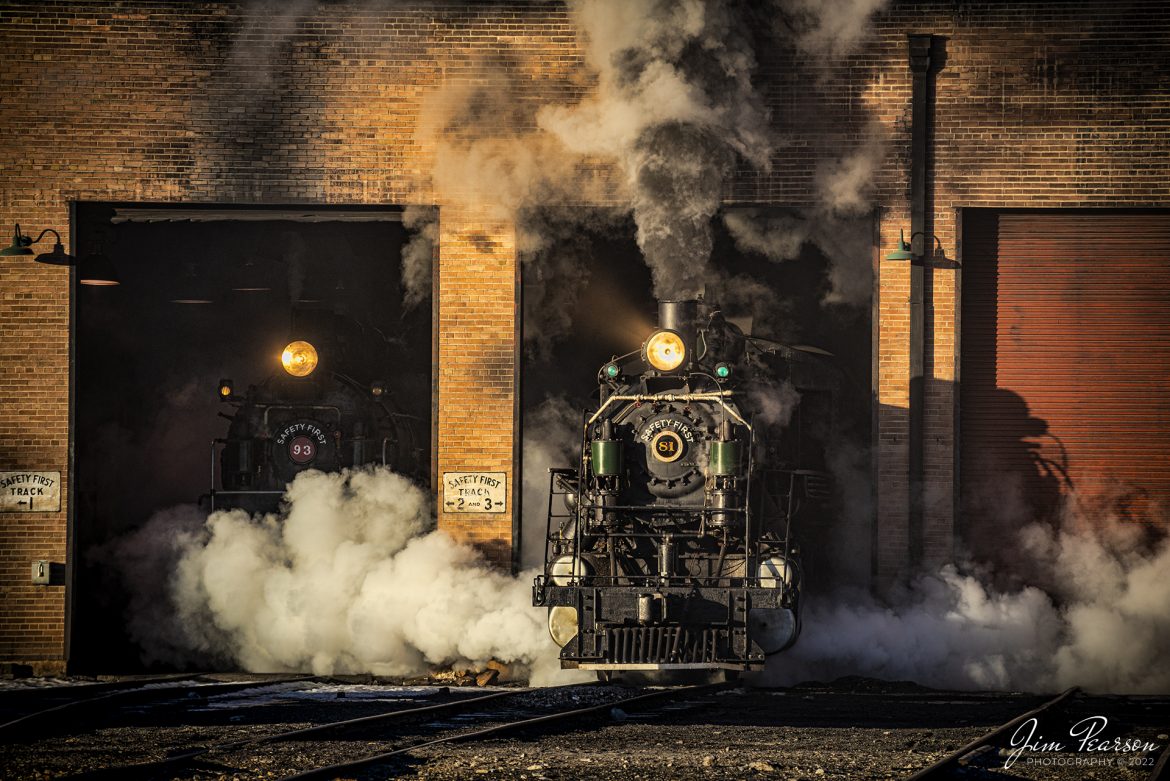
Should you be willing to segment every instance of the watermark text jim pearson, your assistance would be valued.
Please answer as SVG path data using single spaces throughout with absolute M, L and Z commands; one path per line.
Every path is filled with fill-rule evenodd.
M 1047 740 L 1037 733 L 1038 719 L 1034 717 L 1024 721 L 1012 736 L 1010 744 L 1014 750 L 1009 753 L 1004 765 L 1005 770 L 1011 768 L 1024 752 L 1061 752 L 1071 750 L 1088 753 L 1110 752 L 1115 753 L 1137 753 L 1157 751 L 1160 747 L 1156 744 L 1138 739 L 1114 737 L 1101 739 L 1097 738 L 1109 723 L 1106 716 L 1091 716 L 1075 723 L 1069 730 L 1070 743 Z

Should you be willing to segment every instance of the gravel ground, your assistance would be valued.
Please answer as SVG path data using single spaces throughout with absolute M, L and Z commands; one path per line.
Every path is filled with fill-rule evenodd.
M 540 780 L 618 777 L 625 779 L 901 779 L 1048 698 L 1029 695 L 937 692 L 915 686 L 854 679 L 827 685 L 808 685 L 782 690 L 738 689 L 655 705 L 645 711 L 610 709 L 604 716 L 550 732 L 417 749 L 392 762 L 342 777 L 368 779 L 394 777 L 438 780 L 476 778 Z M 169 750 L 268 734 L 324 722 L 485 693 L 485 689 L 336 684 L 307 687 L 287 684 L 201 700 L 113 709 L 80 726 L 57 725 L 14 744 L 0 744 L 0 779 L 50 779 L 106 766 L 163 757 Z M 392 749 L 398 741 L 372 731 L 333 739 L 270 744 L 216 757 L 158 777 L 266 779 Z M 1140 752 L 1035 751 L 1024 754 L 1006 771 L 1007 753 L 991 750 L 954 775 L 958 779 L 1145 779 L 1153 756 Z M 1107 720 L 1099 739 L 1115 737 L 1165 745 L 1170 742 L 1170 698 L 1078 697 L 1061 716 L 1043 720 L 1033 741 L 1061 741 L 1076 749 L 1069 726 L 1092 716 Z M 619 686 L 540 690 L 516 699 L 579 707 L 613 701 L 636 693 Z M 449 719 L 444 728 L 469 729 L 485 721 L 481 716 Z M 506 716 L 503 705 L 488 710 L 500 720 Z

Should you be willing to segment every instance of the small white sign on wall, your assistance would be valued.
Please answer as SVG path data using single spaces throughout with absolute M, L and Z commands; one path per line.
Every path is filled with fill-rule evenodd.
M 443 510 L 450 513 L 504 513 L 507 509 L 507 488 L 505 472 L 444 472 L 443 477 Z
M 0 512 L 59 512 L 61 508 L 61 472 L 5 471 L 0 473 Z

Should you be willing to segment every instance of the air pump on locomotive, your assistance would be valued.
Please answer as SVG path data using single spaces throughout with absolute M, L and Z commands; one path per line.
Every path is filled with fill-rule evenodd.
M 798 421 L 766 422 L 760 399 L 779 386 L 778 371 L 791 381 L 805 356 L 781 345 L 747 336 L 716 309 L 695 301 L 660 302 L 658 327 L 637 351 L 610 361 L 599 370 L 600 405 L 583 416 L 580 465 L 574 469 L 551 469 L 545 569 L 534 585 L 534 604 L 548 607 L 549 632 L 561 649 L 562 666 L 597 670 L 602 678 L 622 670 L 759 669 L 771 655 L 793 645 L 800 631 L 801 562 L 792 527 L 799 518 L 818 514 L 829 489 L 828 477 L 803 437 Z

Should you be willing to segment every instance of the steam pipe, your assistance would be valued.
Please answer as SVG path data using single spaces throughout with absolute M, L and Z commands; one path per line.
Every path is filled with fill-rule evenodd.
M 614 395 L 608 397 L 598 410 L 586 421 L 586 427 L 591 426 L 612 403 L 617 401 L 650 402 L 671 402 L 712 401 L 717 403 L 730 415 L 742 425 L 751 430 L 751 425 L 746 421 L 733 409 L 722 400 L 735 394 L 730 389 L 712 392 L 688 393 L 676 394 L 672 393 L 654 394 Z
M 908 506 L 909 559 L 914 567 L 922 562 L 924 523 L 924 422 L 925 392 L 925 322 L 924 301 L 926 240 L 928 235 L 928 171 L 930 146 L 931 92 L 933 74 L 932 51 L 935 36 L 927 34 L 909 35 L 909 62 L 912 73 L 912 128 L 911 161 L 911 253 L 909 308 L 909 342 L 908 478 L 909 488 Z

